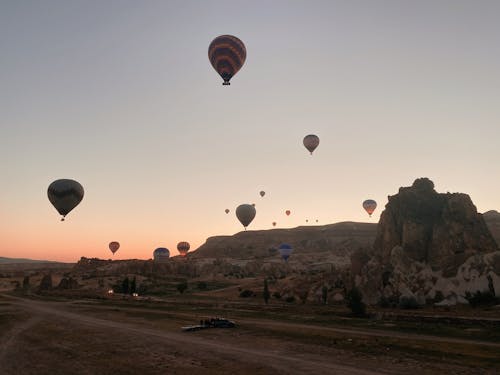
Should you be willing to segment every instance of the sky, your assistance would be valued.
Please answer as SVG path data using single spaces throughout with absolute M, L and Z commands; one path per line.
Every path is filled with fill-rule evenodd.
M 156 247 L 167 247 L 174 256 L 179 241 L 188 241 L 194 250 L 210 236 L 235 234 L 243 229 L 233 212 L 240 203 L 256 203 L 257 215 L 248 230 L 270 229 L 274 220 L 280 228 L 350 221 L 377 222 L 389 195 L 396 194 L 400 186 L 410 186 L 417 177 L 430 177 L 438 192 L 461 192 L 469 194 L 479 211 L 500 210 L 500 39 L 500 2 L 448 0 L 434 1 L 188 1 L 91 1 L 0 1 L 0 256 L 76 262 L 81 256 L 111 258 L 108 243 L 113 240 L 122 243 L 114 259 L 149 259 Z M 207 50 L 212 39 L 223 34 L 235 35 L 246 44 L 247 62 L 226 87 L 208 61 Z M 47 198 L 47 185 L 60 178 L 76 179 L 85 187 L 85 197 L 63 223 Z M 321 143 L 311 157 L 301 142 L 306 134 L 318 134 Z M 361 206 L 364 199 L 375 199 L 379 206 L 370 219 Z

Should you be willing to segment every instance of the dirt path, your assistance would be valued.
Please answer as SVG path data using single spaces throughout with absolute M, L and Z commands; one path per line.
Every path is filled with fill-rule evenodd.
M 4 368 L 4 361 L 8 360 L 7 354 L 12 348 L 16 346 L 18 336 L 22 333 L 28 330 L 33 326 L 39 323 L 42 319 L 38 316 L 29 318 L 28 320 L 19 323 L 0 337 L 0 369 Z
M 8 353 L 9 344 L 21 332 L 25 331 L 39 319 L 48 316 L 58 316 L 66 322 L 71 322 L 101 329 L 112 330 L 117 330 L 122 334 L 137 336 L 155 337 L 165 341 L 170 345 L 174 344 L 180 347 L 186 347 L 203 353 L 210 352 L 213 356 L 224 357 L 230 357 L 237 361 L 257 364 L 265 364 L 269 368 L 274 369 L 274 373 L 302 374 L 309 373 L 348 375 L 371 375 L 393 373 L 393 372 L 365 369 L 338 363 L 330 356 L 316 356 L 303 353 L 284 353 L 277 350 L 270 351 L 256 346 L 251 348 L 225 343 L 221 340 L 215 341 L 185 333 L 178 333 L 144 327 L 138 325 L 125 322 L 112 321 L 89 316 L 82 313 L 69 311 L 61 303 L 37 301 L 9 296 L 4 296 L 12 304 L 31 313 L 34 317 L 13 329 L 10 336 L 6 338 L 6 343 L 1 347 L 0 358 Z

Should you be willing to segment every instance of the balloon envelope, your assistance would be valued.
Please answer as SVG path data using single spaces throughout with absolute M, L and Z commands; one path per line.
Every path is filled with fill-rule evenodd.
M 223 85 L 230 85 L 231 78 L 240 70 L 244 63 L 246 58 L 246 48 L 243 42 L 235 36 L 229 35 L 221 35 L 213 40 L 210 44 L 208 50 L 208 55 L 211 65 L 224 80 Z
M 120 246 L 119 242 L 113 241 L 109 243 L 109 248 L 113 254 L 118 250 Z
M 64 220 L 65 216 L 80 203 L 84 195 L 84 190 L 82 185 L 76 181 L 69 179 L 59 179 L 50 184 L 47 192 L 49 200 L 56 209 L 62 216 L 62 220 Z
M 288 259 L 292 253 L 293 251 L 293 249 L 291 245 L 287 244 L 281 244 L 278 249 L 279 252 L 283 260 L 288 261 Z
M 252 222 L 256 215 L 256 211 L 255 207 L 249 204 L 241 204 L 243 205 L 238 206 L 236 210 L 236 215 L 238 219 L 245 228 Z
M 166 248 L 158 248 L 154 250 L 153 254 L 153 258 L 155 262 L 159 262 L 159 263 L 167 261 L 170 256 L 170 251 Z
M 285 213 L 288 217 L 289 216 L 291 212 L 290 210 L 286 210 Z
M 272 225 L 275 226 L 276 226 L 276 222 L 273 222 Z
M 376 209 L 377 205 L 376 201 L 370 199 L 363 201 L 363 207 L 369 215 L 370 217 L 374 210 Z
M 190 248 L 190 244 L 188 242 L 184 241 L 177 243 L 177 248 L 181 256 L 186 256 Z
M 229 209 L 225 209 L 225 213 L 227 214 L 231 211 Z
M 311 154 L 312 156 L 313 151 L 318 147 L 319 143 L 319 137 L 315 135 L 311 134 L 306 136 L 305 136 L 303 140 L 303 143 L 306 148 Z
M 260 193 L 259 193 L 261 197 L 264 197 L 265 193 L 265 191 L 260 191 Z

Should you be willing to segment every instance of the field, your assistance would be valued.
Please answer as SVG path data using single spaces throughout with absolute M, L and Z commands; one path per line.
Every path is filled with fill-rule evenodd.
M 288 304 L 274 299 L 267 305 L 259 298 L 234 298 L 234 286 L 219 290 L 147 300 L 115 297 L 109 299 L 26 296 L 9 292 L 0 295 L 0 373 L 5 374 L 234 374 L 401 374 L 411 371 L 415 374 L 497 374 L 500 370 L 500 322 L 497 310 L 478 312 L 469 308 L 452 310 L 372 311 L 369 319 L 352 318 L 344 306 Z M 197 324 L 201 319 L 222 316 L 235 321 L 239 327 L 230 329 L 210 329 L 194 332 L 182 332 L 180 326 Z

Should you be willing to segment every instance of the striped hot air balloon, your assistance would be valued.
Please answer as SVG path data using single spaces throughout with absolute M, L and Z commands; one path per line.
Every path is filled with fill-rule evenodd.
M 230 85 L 231 78 L 240 70 L 244 63 L 246 58 L 246 49 L 244 43 L 236 37 L 231 35 L 221 35 L 214 39 L 210 44 L 208 50 L 208 56 L 212 65 L 217 72 L 224 80 L 223 85 Z
M 293 251 L 293 249 L 291 245 L 284 243 L 285 244 L 281 244 L 278 249 L 280 254 L 282 258 L 283 259 L 287 262 L 289 258 Z
M 166 248 L 161 247 L 154 250 L 153 255 L 154 262 L 161 263 L 167 262 L 170 256 L 170 251 Z
M 373 213 L 377 206 L 377 205 L 376 201 L 369 199 L 363 202 L 363 207 L 369 215 L 371 218 L 372 213 Z
M 190 248 L 190 244 L 188 242 L 184 241 L 177 243 L 177 248 L 181 256 L 184 257 L 186 256 Z

